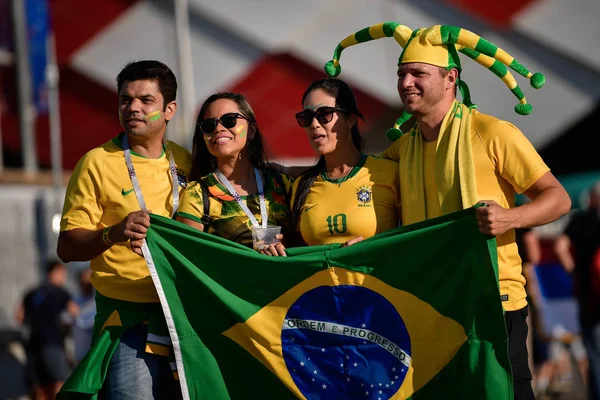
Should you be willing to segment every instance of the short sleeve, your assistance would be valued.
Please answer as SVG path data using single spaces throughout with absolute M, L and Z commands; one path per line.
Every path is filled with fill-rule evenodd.
M 177 216 L 190 219 L 202 224 L 201 220 L 204 213 L 204 206 L 202 194 L 202 188 L 199 182 L 191 182 L 182 193 L 179 208 L 177 214 Z
M 392 161 L 399 162 L 399 157 L 400 139 L 398 139 L 379 155 L 380 157 L 392 160 Z
M 523 193 L 546 173 L 550 170 L 544 162 L 533 146 L 521 131 L 516 127 L 508 122 L 495 119 L 490 119 L 483 129 L 477 130 L 491 159 L 500 175 L 511 184 L 517 193 Z
M 101 200 L 102 190 L 102 170 L 105 157 L 97 157 L 97 150 L 92 150 L 79 160 L 70 178 L 66 191 L 62 214 L 60 231 L 68 231 L 77 228 L 81 228 L 91 230 L 97 230 L 103 211 Z

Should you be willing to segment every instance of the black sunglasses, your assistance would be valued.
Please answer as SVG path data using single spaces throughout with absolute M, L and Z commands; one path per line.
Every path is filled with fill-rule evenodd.
M 315 117 L 321 125 L 329 123 L 332 120 L 334 112 L 338 111 L 342 112 L 347 113 L 347 110 L 337 107 L 321 107 L 316 110 L 306 109 L 296 114 L 296 119 L 298 123 L 301 127 L 306 127 L 310 126 Z
M 218 118 L 212 118 L 206 119 L 198 123 L 199 127 L 204 134 L 209 134 L 213 132 L 217 128 L 217 124 L 221 124 L 224 128 L 229 129 L 235 127 L 237 123 L 238 118 L 249 120 L 246 117 L 238 113 L 227 113 Z

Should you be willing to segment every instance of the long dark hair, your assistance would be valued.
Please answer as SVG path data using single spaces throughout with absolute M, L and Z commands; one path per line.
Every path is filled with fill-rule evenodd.
M 321 90 L 336 99 L 336 106 L 345 109 L 348 115 L 355 115 L 364 120 L 363 114 L 359 111 L 356 98 L 353 91 L 347 83 L 339 79 L 333 78 L 325 78 L 313 82 L 306 90 L 302 97 L 302 105 L 310 93 L 316 90 Z M 297 232 L 297 225 L 299 221 L 300 211 L 305 203 L 308 194 L 316 178 L 325 167 L 325 159 L 322 155 L 315 166 L 310 168 L 299 177 L 299 183 L 296 192 L 292 209 L 292 232 Z M 357 150 L 362 151 L 363 141 L 358 126 L 358 122 L 351 127 L 351 139 L 353 144 Z
M 204 120 L 204 118 L 207 108 L 214 102 L 221 99 L 226 99 L 234 101 L 237 105 L 240 114 L 244 116 L 250 123 L 256 124 L 256 130 L 252 139 L 246 142 L 248 157 L 253 167 L 261 169 L 265 166 L 265 153 L 263 141 L 253 110 L 246 98 L 242 94 L 227 92 L 222 92 L 211 95 L 203 104 L 198 115 L 193 139 L 192 166 L 189 181 L 198 181 L 202 177 L 214 171 L 217 167 L 216 158 L 210 153 L 204 140 L 203 133 L 198 125 Z

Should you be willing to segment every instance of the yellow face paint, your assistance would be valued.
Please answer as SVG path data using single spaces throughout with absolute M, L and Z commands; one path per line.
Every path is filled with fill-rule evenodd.
M 242 125 L 238 125 L 235 130 L 236 135 L 237 135 L 241 138 L 245 137 L 247 132 L 244 126 Z
M 159 119 L 160 119 L 160 110 L 156 110 L 156 111 L 149 113 L 144 117 L 150 121 L 155 121 Z

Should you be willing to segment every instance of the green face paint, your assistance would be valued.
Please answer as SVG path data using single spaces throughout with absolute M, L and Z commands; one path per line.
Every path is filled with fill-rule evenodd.
M 246 136 L 247 132 L 247 131 L 243 125 L 239 125 L 236 129 L 236 135 L 240 137 L 240 138 L 244 138 Z
M 145 118 L 149 120 L 150 121 L 155 121 L 159 119 L 160 119 L 161 115 L 160 114 L 160 110 L 157 110 L 151 113 L 147 114 Z
M 313 111 L 322 106 L 324 105 L 321 103 L 320 103 L 316 105 L 313 105 L 312 103 L 304 107 L 304 109 L 308 109 L 313 110 Z

